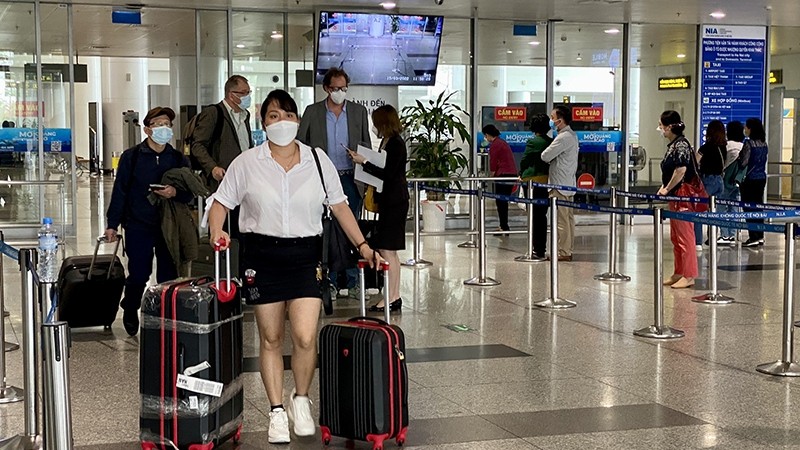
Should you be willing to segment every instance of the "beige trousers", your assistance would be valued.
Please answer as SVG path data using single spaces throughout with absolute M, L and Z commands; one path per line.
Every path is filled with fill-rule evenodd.
M 558 256 L 571 256 L 573 252 L 575 222 L 572 208 L 562 207 L 557 207 Z M 573 201 L 573 196 L 566 196 L 555 190 L 551 190 L 549 195 L 560 200 Z

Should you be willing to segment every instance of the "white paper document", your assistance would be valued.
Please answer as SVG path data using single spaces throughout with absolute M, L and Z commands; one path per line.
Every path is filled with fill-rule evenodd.
M 386 163 L 386 152 L 379 152 L 360 145 L 357 148 L 357 153 L 364 156 L 366 160 L 377 167 L 384 168 Z M 383 181 L 376 177 L 365 172 L 362 165 L 356 163 L 354 175 L 355 180 L 374 186 L 378 192 L 382 192 L 383 185 Z

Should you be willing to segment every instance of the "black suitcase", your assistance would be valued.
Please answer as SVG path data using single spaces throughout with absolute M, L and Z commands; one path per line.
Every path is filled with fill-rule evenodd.
M 109 255 L 98 255 L 100 245 L 106 241 L 103 237 L 98 238 L 93 255 L 68 257 L 64 260 L 59 272 L 57 287 L 57 298 L 58 320 L 67 321 L 71 328 L 102 326 L 110 328 L 116 318 L 125 283 L 125 270 L 120 259 L 117 255 L 122 237 L 120 236 L 114 248 L 114 253 Z
M 242 306 L 238 287 L 229 281 L 216 281 L 211 277 L 183 279 L 159 285 L 148 290 L 143 298 L 140 346 L 140 382 L 141 408 L 140 412 L 141 444 L 143 449 L 211 450 L 230 439 L 237 443 L 242 432 L 244 398 L 242 377 L 243 361 Z
M 365 316 L 364 286 L 362 282 L 361 299 L 361 315 L 346 322 L 335 323 L 324 326 L 320 333 L 320 425 L 323 444 L 328 445 L 333 436 L 372 442 L 374 450 L 383 450 L 384 441 L 395 438 L 399 446 L 405 443 L 408 425 L 408 377 L 404 354 L 405 348 L 404 334 L 398 326 L 389 324 L 389 307 L 385 309 L 385 321 Z M 359 264 L 362 276 L 366 263 L 362 260 Z M 384 264 L 382 268 L 387 279 L 388 265 Z

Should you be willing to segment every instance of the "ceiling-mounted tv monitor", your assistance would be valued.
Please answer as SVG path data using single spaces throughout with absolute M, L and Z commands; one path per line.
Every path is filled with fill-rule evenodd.
M 431 85 L 435 83 L 444 19 L 440 16 L 399 15 L 322 11 L 320 15 L 316 66 L 316 82 L 321 83 L 326 72 L 333 66 L 347 71 L 352 84 L 361 85 Z

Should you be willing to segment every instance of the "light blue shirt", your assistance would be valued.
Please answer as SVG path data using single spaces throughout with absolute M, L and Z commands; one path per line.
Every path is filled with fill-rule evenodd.
M 327 135 L 328 148 L 327 153 L 337 170 L 351 170 L 354 168 L 353 163 L 346 151 L 342 146 L 349 147 L 349 139 L 347 110 L 346 101 L 343 107 L 343 112 L 337 117 L 329 108 L 326 100 L 325 104 L 327 111 L 326 115 Z

